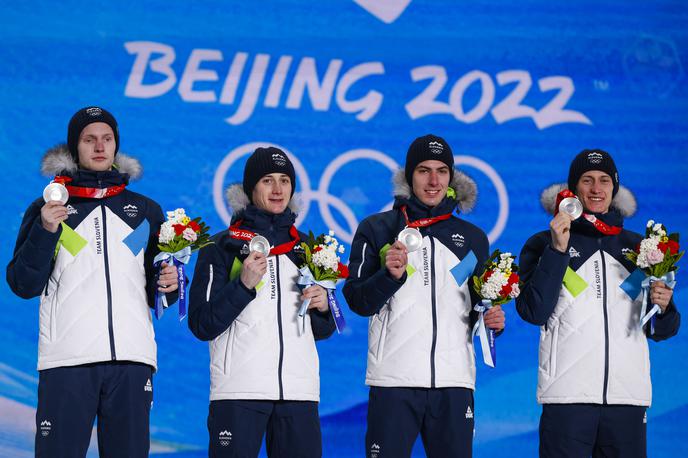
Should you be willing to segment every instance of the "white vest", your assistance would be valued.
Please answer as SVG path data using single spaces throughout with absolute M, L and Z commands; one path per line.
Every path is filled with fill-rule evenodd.
M 297 287 L 298 267 L 285 255 L 267 257 L 267 270 L 258 289 L 256 298 L 252 300 L 225 331 L 209 343 L 211 384 L 210 400 L 234 399 L 319 401 L 319 362 L 310 322 L 310 314 L 305 315 L 305 326 L 298 314 L 301 293 Z M 226 275 L 227 273 L 212 272 L 209 276 L 211 284 L 213 275 Z
M 408 254 L 409 265 L 415 269 L 402 286 L 377 314 L 370 317 L 368 339 L 368 360 L 365 384 L 372 386 L 391 387 L 423 387 L 427 388 L 460 387 L 475 389 L 475 360 L 470 325 L 471 300 L 469 291 L 470 279 L 458 285 L 450 270 L 461 262 L 455 254 L 437 239 L 424 236 L 421 249 Z M 433 320 L 433 294 L 435 316 Z
M 575 272 L 589 284 L 575 299 L 566 287 L 562 286 L 557 304 L 546 326 L 541 327 L 537 397 L 539 403 L 574 403 L 619 404 L 649 406 L 651 402 L 650 366 L 647 339 L 639 324 L 642 294 L 632 299 L 619 287 L 630 274 L 612 255 L 604 253 L 604 260 L 598 250 Z M 606 302 L 607 323 L 605 326 L 605 296 Z M 604 358 L 607 351 L 605 342 L 608 342 L 608 358 Z
M 74 230 L 76 240 L 83 239 L 87 244 L 73 255 L 64 245 L 60 245 L 49 281 L 40 299 L 38 370 L 108 361 L 113 360 L 111 343 L 114 347 L 116 360 L 140 362 L 156 367 L 156 347 L 151 315 L 145 290 L 144 249 L 134 255 L 129 247 L 121 241 L 134 231 L 106 206 L 98 205 Z M 111 289 L 112 339 L 110 333 L 106 272 L 109 276 Z M 106 219 L 103 223 L 103 208 Z M 107 247 L 107 267 L 105 255 Z

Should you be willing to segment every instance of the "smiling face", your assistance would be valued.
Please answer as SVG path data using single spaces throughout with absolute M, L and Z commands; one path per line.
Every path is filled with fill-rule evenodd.
M 584 173 L 580 178 L 576 187 L 576 193 L 587 212 L 594 213 L 603 214 L 608 212 L 612 201 L 614 185 L 612 178 L 606 173 L 593 170 Z
M 279 173 L 272 173 L 263 176 L 257 183 L 254 188 L 252 194 L 252 200 L 253 204 L 262 209 L 274 214 L 278 214 L 284 212 L 288 205 L 291 197 L 292 184 L 288 175 Z
M 103 122 L 96 122 L 87 125 L 81 132 L 77 146 L 79 163 L 80 168 L 93 171 L 103 171 L 110 170 L 114 161 L 116 148 L 116 143 L 114 134 L 112 128 L 107 124 Z
M 433 207 L 439 204 L 446 195 L 450 178 L 450 168 L 444 163 L 437 160 L 426 160 L 418 164 L 414 170 L 412 178 L 412 187 L 413 193 L 421 202 L 429 207 Z

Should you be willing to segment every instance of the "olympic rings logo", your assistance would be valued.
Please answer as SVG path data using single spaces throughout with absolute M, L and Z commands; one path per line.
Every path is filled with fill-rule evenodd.
M 380 163 L 394 173 L 401 167 L 396 161 L 379 151 L 371 149 L 354 149 L 346 152 L 335 158 L 324 170 L 317 189 L 313 190 L 307 171 L 299 159 L 283 146 L 268 142 L 252 142 L 240 146 L 229 152 L 222 161 L 216 171 L 213 182 L 213 197 L 215 208 L 225 225 L 230 225 L 231 217 L 224 196 L 225 178 L 232 165 L 244 156 L 250 155 L 257 147 L 273 146 L 281 149 L 287 154 L 293 163 L 297 180 L 301 186 L 301 190 L 298 194 L 301 206 L 296 222 L 297 227 L 304 221 L 308 214 L 313 201 L 317 202 L 320 214 L 327 227 L 335 231 L 340 240 L 350 244 L 360 221 L 344 200 L 329 193 L 330 184 L 341 167 L 352 162 L 360 160 L 371 160 Z M 473 156 L 457 155 L 455 159 L 456 166 L 465 165 L 476 169 L 482 173 L 491 181 L 497 192 L 499 208 L 497 220 L 488 233 L 488 238 L 491 244 L 500 237 L 505 228 L 509 211 L 509 200 L 505 184 L 494 168 L 484 161 Z M 348 227 L 342 227 L 332 214 L 331 207 L 339 211 Z M 393 198 L 388 203 L 378 211 L 385 211 L 392 208 Z

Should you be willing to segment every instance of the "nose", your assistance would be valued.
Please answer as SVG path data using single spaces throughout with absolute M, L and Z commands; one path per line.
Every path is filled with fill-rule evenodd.
M 429 184 L 433 186 L 436 186 L 439 182 L 439 176 L 437 172 L 433 171 L 432 170 L 429 174 Z
M 104 151 L 104 141 L 101 139 L 96 139 L 95 145 L 95 149 L 98 151 Z
M 278 181 L 276 181 L 273 186 L 272 189 L 272 193 L 276 195 L 281 195 L 283 191 L 282 186 L 283 188 L 283 184 Z

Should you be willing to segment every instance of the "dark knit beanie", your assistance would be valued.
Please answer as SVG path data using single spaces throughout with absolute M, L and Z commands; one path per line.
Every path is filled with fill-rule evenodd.
M 281 150 L 275 147 L 258 147 L 248 159 L 244 169 L 243 186 L 244 191 L 252 202 L 252 193 L 255 186 L 262 177 L 268 174 L 275 173 L 282 173 L 289 176 L 292 185 L 291 192 L 292 197 L 296 188 L 295 175 L 295 171 L 292 163 L 286 154 Z
M 425 136 L 415 139 L 408 149 L 405 165 L 405 176 L 408 184 L 412 187 L 412 181 L 413 173 L 418 164 L 427 160 L 437 160 L 442 162 L 448 166 L 450 170 L 450 182 L 453 177 L 454 167 L 454 157 L 450 147 L 443 138 L 430 134 Z
M 97 122 L 103 122 L 107 124 L 111 127 L 114 134 L 115 144 L 115 155 L 119 149 L 119 133 L 117 123 L 113 115 L 104 109 L 96 106 L 92 106 L 83 108 L 75 113 L 71 119 L 68 126 L 68 132 L 67 141 L 69 151 L 75 161 L 78 162 L 78 146 L 80 134 L 87 125 Z
M 598 149 L 585 149 L 577 155 L 571 163 L 568 178 L 568 187 L 571 191 L 575 192 L 578 182 L 583 174 L 589 171 L 600 171 L 609 175 L 613 181 L 613 192 L 612 197 L 614 197 L 618 191 L 619 187 L 619 179 L 616 166 L 611 156 L 605 151 Z

